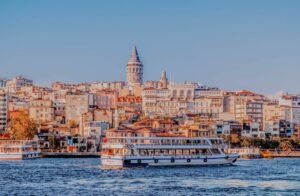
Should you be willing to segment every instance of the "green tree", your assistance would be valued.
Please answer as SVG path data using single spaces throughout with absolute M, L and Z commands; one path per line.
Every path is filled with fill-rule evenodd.
M 34 138 L 34 134 L 35 136 L 37 133 L 37 126 L 33 119 L 30 119 L 28 114 L 24 112 L 19 112 L 21 113 L 17 116 L 11 119 L 11 120 L 9 123 L 8 130 L 13 139 L 20 140 L 30 140 Z
M 275 149 L 279 147 L 279 141 L 277 140 L 266 140 L 264 143 L 263 148 L 266 149 Z
M 59 148 L 60 142 L 58 138 L 54 135 L 50 135 L 48 138 L 49 143 L 50 147 L 50 149 L 53 149 L 51 150 Z
M 264 140 L 259 138 L 253 138 L 252 141 L 252 145 L 256 147 L 260 147 L 264 146 Z

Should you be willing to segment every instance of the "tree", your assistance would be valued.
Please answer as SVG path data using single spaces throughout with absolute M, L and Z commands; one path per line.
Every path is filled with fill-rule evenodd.
M 59 148 L 60 142 L 58 138 L 52 133 L 52 135 L 49 135 L 48 139 L 50 146 L 50 147 L 52 150 L 58 148 Z
M 252 145 L 256 147 L 260 147 L 264 146 L 264 140 L 260 138 L 253 138 L 252 141 Z
M 266 140 L 264 143 L 263 148 L 266 149 L 275 149 L 279 147 L 279 141 L 277 140 Z
M 285 151 L 290 150 L 292 149 L 292 145 L 290 141 L 288 140 L 281 140 L 280 142 L 280 146 L 279 144 L 280 149 Z
M 235 146 L 240 146 L 240 139 L 239 135 L 235 134 L 232 134 L 226 137 L 226 141 L 230 143 L 232 146 L 237 147 Z
M 20 140 L 32 140 L 35 134 L 36 136 L 37 132 L 37 126 L 33 119 L 30 119 L 28 114 L 23 111 L 19 113 L 19 115 L 11 119 L 11 120 L 8 127 L 9 132 L 13 139 Z
M 79 126 L 79 124 L 74 120 L 70 120 L 69 123 L 69 127 L 72 128 L 78 128 Z
M 295 135 L 294 134 L 291 138 L 291 143 L 294 149 L 300 149 L 300 139 Z
M 251 138 L 245 137 L 241 139 L 241 146 L 244 147 L 250 147 L 251 145 Z

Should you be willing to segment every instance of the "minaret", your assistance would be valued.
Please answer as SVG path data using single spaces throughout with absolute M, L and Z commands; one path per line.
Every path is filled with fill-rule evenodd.
M 159 83 L 160 88 L 164 88 L 163 89 L 167 88 L 168 84 L 169 83 L 167 78 L 165 69 L 164 69 L 161 75 L 161 77 Z
M 116 110 L 118 109 L 114 110 L 113 115 L 113 127 L 115 128 L 119 127 L 120 121 L 120 116 L 118 110 Z
M 126 78 L 129 86 L 142 85 L 143 81 L 143 65 L 140 60 L 139 57 L 136 47 L 135 45 L 134 48 L 133 48 L 129 62 L 127 63 L 126 70 Z

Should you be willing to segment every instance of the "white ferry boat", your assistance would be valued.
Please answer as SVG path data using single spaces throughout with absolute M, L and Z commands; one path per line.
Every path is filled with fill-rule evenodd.
M 101 158 L 102 167 L 121 167 L 144 166 L 165 166 L 206 165 L 221 165 L 232 164 L 239 158 L 239 154 L 227 154 L 223 151 L 226 146 L 222 138 L 188 138 L 166 137 L 114 137 L 110 138 L 107 138 L 102 145 Z
M 36 141 L 26 140 L 0 140 L 0 160 L 19 160 L 36 158 L 40 157 L 40 151 L 38 143 Z

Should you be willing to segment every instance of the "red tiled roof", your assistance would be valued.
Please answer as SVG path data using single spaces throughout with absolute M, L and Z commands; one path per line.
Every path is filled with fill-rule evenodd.
M 245 90 L 241 90 L 243 91 L 236 92 L 236 95 L 243 96 L 253 96 L 258 95 L 256 93 L 249 91 Z

